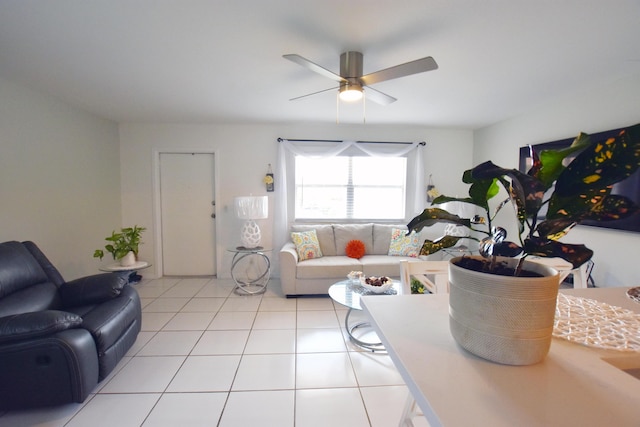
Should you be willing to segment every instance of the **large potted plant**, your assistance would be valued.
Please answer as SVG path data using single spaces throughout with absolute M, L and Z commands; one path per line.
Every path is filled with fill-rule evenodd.
M 120 264 L 125 267 L 133 265 L 136 263 L 140 244 L 142 244 L 141 237 L 142 232 L 147 228 L 135 225 L 132 227 L 122 228 L 120 232 L 112 231 L 112 235 L 104 239 L 109 243 L 105 245 L 105 250 L 112 254 L 114 260 L 120 261 Z M 102 259 L 104 256 L 104 250 L 98 248 L 92 256 Z
M 591 141 L 588 135 L 580 134 L 569 148 L 532 154 L 533 165 L 527 173 L 499 167 L 489 161 L 464 172 L 462 180 L 470 186 L 467 198 L 438 197 L 433 202 L 434 206 L 453 201 L 473 204 L 480 213 L 472 218 L 464 218 L 436 207 L 427 208 L 408 224 L 409 232 L 443 222 L 466 227 L 472 231 L 469 236 L 445 236 L 434 241 L 426 240 L 421 249 L 421 255 L 428 255 L 457 244 L 462 237 L 478 240 L 480 256 L 453 258 L 449 266 L 450 296 L 450 327 L 453 337 L 460 345 L 476 355 L 500 363 L 521 365 L 537 363 L 545 357 L 550 347 L 558 285 L 557 271 L 526 259 L 530 256 L 563 258 L 576 268 L 591 259 L 593 252 L 584 245 L 563 243 L 559 240 L 574 226 L 585 220 L 607 221 L 639 214 L 640 208 L 627 198 L 612 194 L 612 186 L 635 172 L 640 165 L 640 123 L 622 131 L 619 135 L 602 143 Z M 513 217 L 518 233 L 518 242 L 507 241 L 507 230 L 495 224 L 496 216 L 501 209 L 509 204 L 515 209 Z M 492 199 L 502 193 L 501 186 L 509 195 L 496 205 Z

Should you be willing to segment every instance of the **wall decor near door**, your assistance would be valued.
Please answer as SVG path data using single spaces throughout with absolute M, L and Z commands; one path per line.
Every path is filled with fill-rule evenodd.
M 266 191 L 269 192 L 273 192 L 274 190 L 274 173 L 273 175 L 271 164 L 268 164 L 268 170 L 264 178 L 263 177 L 263 181 L 266 185 Z

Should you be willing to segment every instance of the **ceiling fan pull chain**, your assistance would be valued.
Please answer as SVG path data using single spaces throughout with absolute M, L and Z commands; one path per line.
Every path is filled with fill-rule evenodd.
M 363 124 L 366 124 L 366 93 L 367 92 L 363 91 L 363 96 L 362 100 L 363 106 Z

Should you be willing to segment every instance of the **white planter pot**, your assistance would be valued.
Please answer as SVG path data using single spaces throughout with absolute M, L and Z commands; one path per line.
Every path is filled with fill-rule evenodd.
M 455 265 L 455 261 L 461 258 L 453 258 L 449 264 L 450 296 L 450 330 L 457 343 L 473 354 L 494 362 L 511 365 L 528 365 L 538 363 L 545 358 L 549 350 L 552 337 L 559 280 L 557 271 L 550 267 L 525 260 L 525 269 L 542 274 L 544 277 L 515 277 L 494 275 L 465 269 Z M 510 266 L 516 267 L 517 259 L 503 258 Z
M 120 265 L 124 267 L 133 266 L 136 262 L 136 257 L 134 252 L 130 250 L 125 256 L 120 259 Z

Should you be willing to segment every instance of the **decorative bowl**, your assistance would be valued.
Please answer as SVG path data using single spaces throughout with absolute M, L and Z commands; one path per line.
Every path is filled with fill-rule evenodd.
M 387 277 L 385 277 L 386 281 L 380 285 L 376 285 L 370 284 L 366 282 L 367 278 L 361 277 L 360 282 L 361 286 L 370 291 L 377 294 L 387 292 L 393 285 L 393 281 Z

